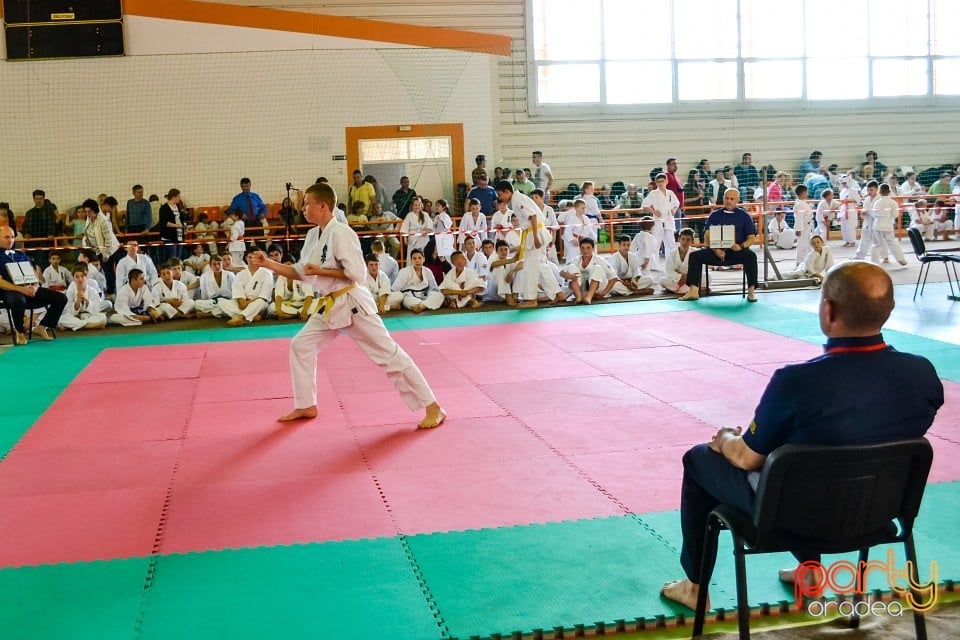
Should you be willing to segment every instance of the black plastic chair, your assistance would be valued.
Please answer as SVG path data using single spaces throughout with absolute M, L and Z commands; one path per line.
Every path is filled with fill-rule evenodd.
M 694 638 L 703 633 L 708 587 L 716 562 L 719 532 L 726 528 L 732 532 L 736 568 L 737 612 L 740 639 L 750 638 L 750 610 L 747 594 L 745 555 L 798 550 L 810 554 L 829 554 L 859 551 L 861 584 L 870 546 L 902 542 L 911 567 L 914 584 L 918 584 L 917 559 L 912 533 L 914 521 L 918 514 L 933 456 L 932 447 L 925 438 L 876 445 L 832 447 L 784 445 L 768 456 L 762 469 L 752 515 L 721 504 L 709 514 L 699 581 L 700 588 L 693 629 Z M 926 629 L 923 614 L 914 610 L 916 638 L 926 640 Z M 859 620 L 854 614 L 850 626 L 857 627 Z
M 916 299 L 918 288 L 922 297 L 931 264 L 937 262 L 944 264 L 950 289 L 950 300 L 957 300 L 957 295 L 954 291 L 954 280 L 958 281 L 958 289 L 960 285 L 956 265 L 960 260 L 960 255 L 945 252 L 927 251 L 924 240 L 918 228 L 910 227 L 907 232 L 915 254 L 921 266 L 913 298 Z M 953 271 L 951 278 L 951 266 Z

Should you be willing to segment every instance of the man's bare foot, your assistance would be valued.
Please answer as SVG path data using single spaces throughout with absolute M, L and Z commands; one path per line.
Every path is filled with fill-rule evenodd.
M 692 286 L 690 286 L 688 291 L 682 296 L 677 299 L 682 300 L 680 301 L 698 300 L 700 296 L 699 295 L 699 288 Z
M 663 586 L 660 592 L 661 597 L 662 597 L 687 607 L 692 610 L 696 610 L 696 605 L 699 592 L 699 586 L 686 579 L 682 579 L 667 583 Z M 711 609 L 710 601 L 708 597 L 706 607 L 706 611 Z
M 534 308 L 538 306 L 538 300 L 525 300 L 518 303 L 516 308 Z
M 284 422 L 305 419 L 311 419 L 316 418 L 318 414 L 316 405 L 309 407 L 300 409 L 296 409 L 282 416 L 277 419 L 278 422 Z
M 18 345 L 26 345 L 28 342 L 27 334 L 22 332 L 18 332 L 14 331 L 15 339 L 15 343 Z
M 424 418 L 418 425 L 417 429 L 431 429 L 440 426 L 446 420 L 446 414 L 438 403 L 434 402 L 426 407 L 426 414 Z
M 757 302 L 757 297 L 754 291 L 749 291 L 747 297 L 748 302 Z
M 45 341 L 51 341 L 54 339 L 49 333 L 47 327 L 41 325 L 36 328 L 33 333 L 35 337 L 36 336 Z
M 803 573 L 803 581 L 806 586 L 813 587 L 822 582 L 823 579 L 820 570 L 813 568 L 807 568 Z M 778 574 L 780 581 L 789 585 L 795 585 L 797 572 L 800 566 L 787 569 L 781 569 Z

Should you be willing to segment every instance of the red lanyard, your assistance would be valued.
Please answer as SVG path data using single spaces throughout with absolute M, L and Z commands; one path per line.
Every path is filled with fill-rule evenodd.
M 887 348 L 885 341 L 877 344 L 860 346 L 834 347 L 826 349 L 826 354 L 830 355 L 844 353 L 871 352 L 883 350 Z

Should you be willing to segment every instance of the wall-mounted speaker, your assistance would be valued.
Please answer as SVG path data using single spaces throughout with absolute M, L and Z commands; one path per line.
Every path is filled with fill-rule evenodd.
M 122 20 L 121 0 L 3 0 L 4 20 L 7 25 L 55 22 L 99 21 Z
M 122 22 L 94 22 L 90 23 L 6 26 L 5 33 L 8 60 L 14 60 L 110 56 L 120 56 L 124 54 L 124 48 Z

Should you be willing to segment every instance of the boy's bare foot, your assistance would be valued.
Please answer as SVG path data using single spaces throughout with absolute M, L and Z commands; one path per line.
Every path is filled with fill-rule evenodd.
M 284 422 L 305 419 L 311 419 L 316 418 L 318 414 L 316 405 L 309 407 L 300 409 L 296 409 L 282 416 L 277 419 L 278 422 Z
M 475 299 L 471 299 L 469 303 L 472 308 L 476 309 L 481 307 L 481 302 Z
M 538 306 L 538 300 L 525 300 L 517 304 L 517 308 L 534 308 Z
M 425 305 L 419 304 L 413 307 L 412 311 L 415 313 L 420 313 L 425 309 Z
M 243 316 L 238 315 L 230 319 L 227 323 L 227 325 L 232 327 L 243 326 L 245 321 Z
M 567 295 L 561 291 L 555 297 L 552 302 L 555 304 L 562 303 L 566 301 L 567 297 Z
M 686 579 L 682 579 L 667 583 L 663 586 L 660 592 L 661 597 L 662 597 L 687 607 L 692 610 L 696 610 L 696 604 L 699 593 L 699 586 Z M 706 606 L 706 610 L 711 610 L 711 605 L 708 597 Z
M 426 414 L 423 420 L 418 425 L 417 429 L 431 429 L 440 426 L 446 420 L 446 414 L 438 403 L 434 402 L 426 407 Z

